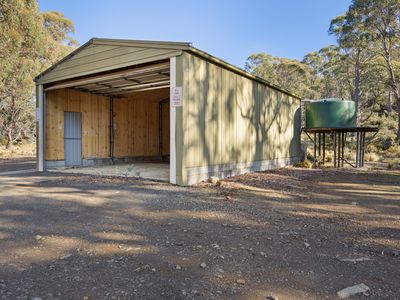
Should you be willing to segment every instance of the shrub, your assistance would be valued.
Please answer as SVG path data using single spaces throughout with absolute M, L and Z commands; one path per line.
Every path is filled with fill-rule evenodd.
M 350 151 L 346 151 L 344 157 L 346 160 L 355 160 L 355 153 Z
M 396 155 L 400 156 L 400 145 L 396 144 L 392 145 L 389 149 L 388 147 L 387 152 L 388 152 L 392 154 L 398 154 Z
M 383 114 L 373 113 L 367 122 L 362 125 L 371 126 L 378 126 L 379 130 L 377 134 L 370 144 L 367 149 L 374 146 L 377 149 L 371 149 L 371 152 L 378 152 L 375 150 L 386 150 L 390 148 L 395 144 L 396 137 L 397 121 L 397 116 L 396 112 L 393 112 L 389 114 Z
M 366 149 L 367 152 L 372 152 L 377 153 L 378 151 L 378 147 L 377 149 L 376 145 L 372 144 L 369 144 Z
M 380 160 L 380 158 L 378 154 L 374 153 L 366 153 L 365 155 L 365 159 L 370 162 L 375 162 Z
M 309 153 L 307 153 L 307 157 L 305 161 L 307 160 L 313 162 L 315 162 L 315 159 L 313 155 Z
M 298 163 L 294 164 L 294 167 L 301 168 L 311 168 L 312 166 L 312 162 L 310 162 L 310 161 L 306 159 L 306 160 L 303 161 Z

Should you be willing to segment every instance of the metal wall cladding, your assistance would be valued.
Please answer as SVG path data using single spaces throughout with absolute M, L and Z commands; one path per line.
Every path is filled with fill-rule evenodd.
M 356 127 L 356 109 L 355 102 L 350 100 L 332 99 L 328 99 L 324 100 L 321 100 L 309 102 L 306 106 L 306 128 L 339 128 Z
M 78 112 L 64 112 L 64 136 L 65 166 L 78 166 L 82 165 L 82 113 Z
M 178 50 L 170 49 L 145 48 L 130 46 L 91 45 L 80 48 L 79 52 L 58 64 L 54 65 L 52 70 L 41 76 L 37 83 L 40 84 L 48 83 L 97 73 L 140 64 L 151 62 L 168 58 L 180 54 Z
M 300 101 L 296 98 L 264 84 L 231 71 L 188 53 L 183 54 L 183 91 L 184 95 L 183 116 L 185 167 L 203 167 L 217 165 L 226 165 L 294 157 L 300 156 Z

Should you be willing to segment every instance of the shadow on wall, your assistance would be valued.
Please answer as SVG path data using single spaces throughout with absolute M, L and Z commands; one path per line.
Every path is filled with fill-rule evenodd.
M 293 136 L 290 142 L 289 153 L 291 157 L 300 157 L 301 145 L 301 107 L 297 108 L 294 115 L 293 130 Z
M 189 76 L 191 80 L 189 102 L 190 109 L 188 115 L 189 123 L 189 130 L 193 130 L 192 125 L 196 128 L 191 136 L 188 137 L 187 150 L 187 156 L 189 156 L 189 166 L 208 166 L 220 163 L 221 147 L 221 138 L 222 125 L 220 120 L 221 116 L 221 92 L 222 86 L 221 81 L 215 78 L 221 78 L 216 69 L 203 61 L 197 61 L 194 57 L 190 57 L 190 63 L 194 65 L 198 63 L 199 68 L 191 68 Z M 228 113 L 232 114 L 232 108 L 228 109 Z
M 253 157 L 253 161 L 265 160 L 298 156 L 299 142 L 299 129 L 297 112 L 293 115 L 293 106 L 289 101 L 288 96 L 273 90 L 271 88 L 261 87 L 257 84 L 253 82 L 253 89 L 252 94 L 257 95 L 255 105 L 250 105 L 247 109 L 243 107 L 242 102 L 237 99 L 237 105 L 240 111 L 241 117 L 248 120 L 248 132 L 255 132 L 255 149 Z M 293 125 L 293 131 L 290 130 Z
M 258 161 L 299 156 L 299 129 L 297 124 L 297 116 L 295 112 L 297 100 L 287 95 L 209 63 L 192 56 L 187 59 L 192 66 L 188 72 L 188 98 L 186 126 L 186 130 L 192 134 L 185 136 L 186 167 L 195 167 Z

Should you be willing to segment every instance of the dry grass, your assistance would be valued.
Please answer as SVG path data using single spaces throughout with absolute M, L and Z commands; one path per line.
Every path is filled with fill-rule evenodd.
M 8 159 L 26 157 L 35 157 L 36 153 L 36 144 L 34 143 L 25 143 L 27 144 L 16 145 L 15 144 L 11 150 L 7 149 L 6 150 L 6 146 L 0 145 L 0 158 L 3 159 Z
M 376 162 L 380 160 L 380 156 L 377 154 L 373 152 L 369 153 L 366 153 L 365 155 L 365 159 L 369 162 Z

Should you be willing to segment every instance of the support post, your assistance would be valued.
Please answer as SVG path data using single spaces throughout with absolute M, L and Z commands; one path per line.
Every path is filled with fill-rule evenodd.
M 37 85 L 36 90 L 36 109 L 37 109 L 36 113 L 37 137 L 36 136 L 37 143 L 37 171 L 41 172 L 45 171 L 45 119 L 45 96 L 43 88 L 43 85 Z
M 342 154 L 341 163 L 341 167 L 345 166 L 344 165 L 344 158 L 345 142 L 345 134 L 344 132 L 340 133 L 342 134 L 342 148 L 341 152 Z
M 159 104 L 159 111 L 158 109 L 159 117 L 159 135 L 158 133 L 159 139 L 159 156 L 162 160 L 163 154 L 162 156 L 163 144 L 163 136 L 162 119 L 162 113 L 163 115 L 162 104 L 164 102 L 160 101 Z
M 325 165 L 325 145 L 326 141 L 325 136 L 325 132 L 322 134 L 323 138 L 323 156 L 322 160 Z
M 321 133 L 318 133 L 318 157 L 322 156 L 321 155 Z
M 110 143 L 109 148 L 110 146 L 110 158 L 112 163 L 114 163 L 114 141 L 115 135 L 114 116 L 114 97 L 112 96 L 110 96 L 110 136 Z
M 177 182 L 176 178 L 177 173 L 176 166 L 176 113 L 177 108 L 170 104 L 170 183 L 176 184 Z M 170 60 L 170 99 L 173 99 L 172 94 L 173 88 L 175 88 L 177 84 L 176 81 L 176 57 L 172 57 Z
M 364 167 L 364 163 L 365 159 L 364 160 L 365 148 L 365 132 L 362 132 L 362 165 L 360 166 Z
M 314 148 L 313 146 L 314 150 L 313 148 L 314 152 L 314 164 L 315 166 L 317 161 L 316 154 L 316 134 L 314 131 Z
M 338 154 L 337 161 L 337 167 L 340 167 L 341 155 L 341 136 L 340 132 L 337 132 L 338 141 L 337 145 L 338 149 L 337 150 Z
M 356 137 L 356 165 L 355 163 L 357 169 L 359 166 L 359 133 L 357 130 Z
M 185 162 L 185 158 L 184 129 L 183 131 L 185 119 L 183 114 L 183 110 L 185 105 L 185 87 L 188 85 L 184 82 L 185 78 L 183 64 L 184 66 L 184 59 L 182 55 L 180 56 L 170 58 L 170 100 L 171 98 L 170 106 L 170 182 L 174 184 L 183 185 L 187 184 L 186 171 L 184 167 Z M 180 90 L 175 88 L 182 88 L 182 94 L 180 95 L 181 99 L 175 99 L 173 92 Z
M 336 167 L 337 151 L 336 136 L 336 132 L 333 132 L 333 140 L 334 156 L 334 167 Z
M 358 155 L 359 159 L 359 163 L 358 167 L 361 168 L 362 164 L 362 132 L 360 132 L 359 135 L 359 144 L 358 149 L 359 153 Z

